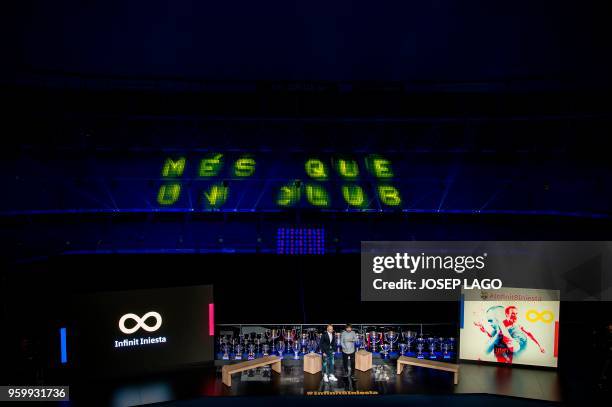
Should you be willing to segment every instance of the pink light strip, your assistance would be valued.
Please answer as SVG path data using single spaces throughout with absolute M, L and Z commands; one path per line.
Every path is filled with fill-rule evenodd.
M 209 315 L 208 322 L 209 320 L 209 336 L 214 336 L 214 325 L 215 327 L 214 320 L 214 303 L 209 303 L 208 307 Z

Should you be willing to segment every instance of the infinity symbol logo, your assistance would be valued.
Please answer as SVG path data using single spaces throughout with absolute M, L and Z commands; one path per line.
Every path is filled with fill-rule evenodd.
M 532 310 L 527 311 L 526 315 L 526 319 L 531 322 L 534 322 L 541 321 L 545 323 L 551 323 L 554 319 L 554 314 L 550 311 L 545 311 L 541 312 L 532 309 Z
M 141 328 L 146 331 L 151 332 L 155 331 L 160 328 L 162 322 L 162 318 L 160 314 L 154 311 L 150 311 L 143 315 L 142 318 L 133 313 L 129 313 L 122 316 L 119 321 L 119 328 L 123 333 L 127 334 L 131 334 L 135 332 Z M 136 323 L 135 327 L 130 328 L 126 328 L 125 323 L 129 319 L 133 319 Z M 151 317 L 155 318 L 156 322 L 154 326 L 150 326 L 145 323 Z

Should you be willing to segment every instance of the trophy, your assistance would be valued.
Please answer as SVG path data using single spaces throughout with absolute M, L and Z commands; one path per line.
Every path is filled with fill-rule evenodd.
M 318 349 L 317 353 L 322 354 L 322 350 L 320 349 L 319 344 L 320 344 L 323 333 L 316 333 L 316 345 Z
M 300 341 L 301 350 L 302 354 L 306 354 L 308 347 L 309 349 L 309 344 L 308 335 L 304 333 L 302 333 Z
M 237 344 L 236 338 L 232 336 L 230 340 L 230 350 L 234 351 Z
M 399 338 L 398 334 L 394 331 L 389 331 L 384 334 L 385 338 L 390 345 L 389 351 L 392 352 L 393 350 L 393 346 L 397 341 Z
M 315 340 L 311 340 L 309 341 L 308 342 L 308 349 L 309 353 L 315 353 L 317 349 L 318 345 L 318 342 Z
M 363 335 L 358 333 L 356 334 L 355 347 L 355 348 L 357 351 L 363 348 L 364 344 L 364 342 Z
M 380 337 L 378 336 L 377 332 L 373 331 L 372 330 L 369 334 L 370 345 L 372 353 L 377 351 L 377 346 L 380 341 Z
M 411 349 L 415 341 L 416 337 L 416 336 L 415 332 L 411 331 L 404 331 L 403 334 L 406 342 L 406 346 L 407 354 L 409 354 L 412 352 Z
M 271 335 L 271 330 L 267 329 L 269 330 L 265 330 L 263 334 L 263 337 L 262 346 L 264 342 L 265 343 L 269 344 L 270 343 Z
M 243 348 L 241 344 L 237 344 L 235 348 L 235 355 L 234 360 L 242 360 L 242 354 Z
M 269 345 L 266 343 L 262 345 L 262 352 L 263 352 L 262 356 L 269 356 L 269 352 L 268 354 L 269 349 Z
M 294 354 L 294 359 L 297 360 L 299 359 L 300 345 L 301 344 L 296 341 L 294 341 L 292 345 L 292 347 Z
M 422 359 L 424 358 L 423 351 L 423 350 L 425 346 L 425 340 L 422 336 L 422 335 L 417 338 L 416 338 L 417 358 Z
M 373 366 L 374 376 L 374 380 L 377 381 L 382 381 L 384 382 L 389 381 L 389 375 L 384 365 L 381 365 L 377 366 Z
M 251 343 L 251 344 L 248 345 L 248 353 L 247 358 L 248 360 L 252 360 L 255 359 L 255 345 Z
M 308 328 L 307 331 L 307 333 L 309 340 L 316 340 L 318 335 L 317 330 L 316 328 Z
M 447 340 L 442 343 L 443 359 L 450 359 L 451 357 L 449 351 L 450 345 L 448 340 Z
M 276 344 L 276 348 L 278 355 L 281 358 L 279 359 L 283 359 L 283 353 L 285 349 L 285 343 L 282 341 L 278 341 Z
M 337 332 L 336 331 L 335 335 L 337 347 L 336 348 L 336 353 L 339 354 L 341 353 L 341 333 Z
M 218 339 L 218 347 L 220 352 L 223 352 L 225 348 L 224 345 L 227 345 L 227 338 L 224 336 L 219 336 Z
M 228 360 L 230 359 L 229 352 L 229 346 L 227 342 L 222 345 L 223 354 L 222 357 L 223 360 Z
M 389 355 L 391 349 L 391 345 L 388 343 L 384 343 L 384 341 L 381 345 L 381 355 L 382 359 L 386 359 L 390 356 Z
M 277 329 L 274 329 L 270 330 L 270 337 L 272 340 L 272 350 L 274 350 L 275 346 L 274 341 L 279 338 L 280 334 L 280 331 Z
M 407 345 L 408 344 L 402 343 L 399 344 L 400 352 L 400 356 L 404 356 L 405 354 L 405 352 Z
M 448 338 L 449 348 L 449 352 L 453 352 L 455 348 L 455 339 L 454 337 L 450 337 Z
M 286 347 L 287 351 L 291 350 L 295 341 L 295 337 L 296 333 L 295 329 L 284 329 L 283 332 L 283 337 L 286 344 Z
M 436 359 L 435 349 L 436 347 L 436 338 L 434 337 L 428 337 L 427 340 L 428 346 L 430 353 L 429 357 L 431 358 L 429 359 Z
M 223 347 L 224 343 L 226 343 L 227 339 L 224 335 L 220 335 L 218 338 L 218 346 L 220 350 L 224 348 Z
M 261 336 L 258 334 L 255 340 L 255 353 L 260 353 L 261 349 Z
M 287 342 L 293 342 L 295 338 L 296 333 L 295 329 L 282 329 L 283 333 L 282 335 L 286 343 Z

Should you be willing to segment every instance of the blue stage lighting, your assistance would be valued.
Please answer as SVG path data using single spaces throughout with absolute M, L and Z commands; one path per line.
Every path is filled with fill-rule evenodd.
M 325 235 L 324 228 L 277 228 L 277 254 L 296 255 L 312 254 L 317 255 L 321 255 L 325 253 Z

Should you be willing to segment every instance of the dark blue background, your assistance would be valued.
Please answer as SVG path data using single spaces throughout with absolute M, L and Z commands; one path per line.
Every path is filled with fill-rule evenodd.
M 610 59 L 607 38 L 612 38 L 605 1 L 518 1 L 462 0 L 401 1 L 238 1 L 53 1 L 23 1 L 3 9 L 1 20 L 5 30 L 3 70 L 26 72 L 58 71 L 85 74 L 211 79 L 342 80 L 484 81 L 514 78 L 563 79 L 598 85 L 609 84 Z

